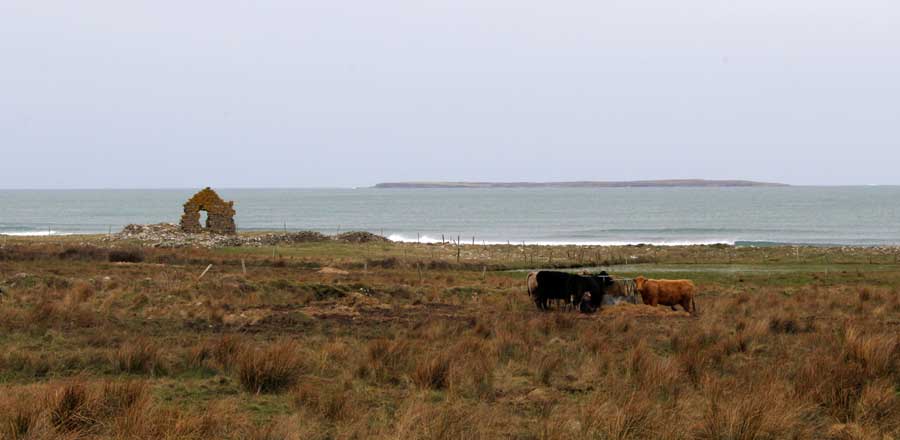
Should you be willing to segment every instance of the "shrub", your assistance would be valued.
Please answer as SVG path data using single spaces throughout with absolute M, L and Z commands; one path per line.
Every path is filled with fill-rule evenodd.
M 98 260 L 103 260 L 107 258 L 107 250 L 93 246 L 76 246 L 74 247 L 68 247 L 58 254 L 58 258 L 65 260 L 85 260 L 89 261 Z
M 108 259 L 111 262 L 118 262 L 139 263 L 144 261 L 145 257 L 144 251 L 139 248 L 134 248 L 132 249 L 118 249 L 110 251 Z
M 394 268 L 399 267 L 400 263 L 399 259 L 395 257 L 390 257 L 382 259 L 371 259 L 367 260 L 368 267 L 378 267 L 386 269 L 390 269 Z
M 298 345 L 290 340 L 280 340 L 272 343 L 260 349 L 245 349 L 238 358 L 237 367 L 238 379 L 246 391 L 254 393 L 278 393 L 283 391 L 296 383 L 303 370 L 303 360 Z

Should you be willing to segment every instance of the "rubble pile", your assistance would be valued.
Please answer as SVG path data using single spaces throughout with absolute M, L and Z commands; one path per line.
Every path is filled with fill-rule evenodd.
M 344 242 L 353 243 L 387 242 L 391 241 L 382 236 L 368 232 L 362 231 L 353 231 L 339 234 L 335 236 L 335 240 Z
M 318 232 L 312 231 L 299 231 L 301 232 L 268 233 L 260 235 L 245 237 L 244 239 L 245 245 L 254 245 L 267 246 L 287 244 L 307 243 L 314 242 L 321 242 L 330 240 L 331 238 Z
M 381 241 L 388 242 L 386 238 L 367 232 L 349 232 L 333 237 L 314 231 L 307 231 L 276 233 L 267 233 L 248 235 L 224 235 L 208 232 L 191 233 L 183 231 L 179 225 L 168 223 L 146 225 L 134 224 L 127 225 L 121 232 L 101 239 L 105 241 L 121 241 L 126 240 L 139 241 L 148 246 L 160 248 L 203 247 L 211 248 L 218 247 L 234 247 L 245 246 L 252 247 L 286 245 L 304 243 L 323 242 L 333 240 L 352 243 L 364 243 Z
M 133 224 L 128 225 L 119 233 L 103 239 L 107 241 L 131 240 L 138 241 L 153 247 L 166 248 L 193 247 L 226 247 L 243 245 L 244 239 L 235 235 L 223 235 L 205 232 L 195 233 L 184 232 L 179 225 L 168 223 L 160 223 L 147 225 Z

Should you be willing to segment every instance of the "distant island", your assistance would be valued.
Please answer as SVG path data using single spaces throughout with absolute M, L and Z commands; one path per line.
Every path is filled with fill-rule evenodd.
M 784 187 L 791 186 L 786 184 L 743 180 L 716 180 L 694 179 L 667 179 L 662 180 L 610 181 L 582 181 L 560 182 L 392 182 L 378 183 L 373 187 L 382 189 L 397 188 L 403 189 L 426 188 L 621 188 L 644 187 Z

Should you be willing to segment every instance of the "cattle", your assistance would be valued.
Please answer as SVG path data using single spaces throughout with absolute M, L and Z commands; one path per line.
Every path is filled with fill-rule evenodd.
M 595 310 L 600 306 L 604 291 L 612 284 L 612 280 L 605 272 L 595 275 L 586 276 L 555 271 L 539 271 L 529 273 L 526 278 L 526 283 L 528 292 L 538 309 L 543 310 L 549 309 L 549 300 L 563 300 L 566 304 L 577 307 L 583 311 L 591 309 L 587 305 L 580 307 L 585 300 L 589 301 L 591 307 Z M 591 295 L 584 296 L 585 291 Z
M 654 280 L 640 276 L 635 279 L 636 289 L 641 295 L 644 304 L 653 306 L 660 305 L 670 306 L 672 310 L 676 310 L 675 305 L 681 305 L 684 310 L 693 314 L 697 314 L 697 310 L 694 300 L 696 288 L 692 281 L 688 280 Z

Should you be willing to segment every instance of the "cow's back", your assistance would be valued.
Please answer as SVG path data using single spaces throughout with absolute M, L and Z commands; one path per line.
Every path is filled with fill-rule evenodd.
M 534 294 L 542 298 L 561 299 L 569 299 L 569 289 L 570 279 L 574 276 L 568 273 L 555 271 L 538 271 L 535 276 L 536 284 L 536 288 Z
M 648 286 L 656 296 L 660 304 L 667 305 L 672 305 L 680 303 L 685 299 L 689 299 L 693 297 L 695 289 L 693 282 L 689 280 L 648 280 Z

